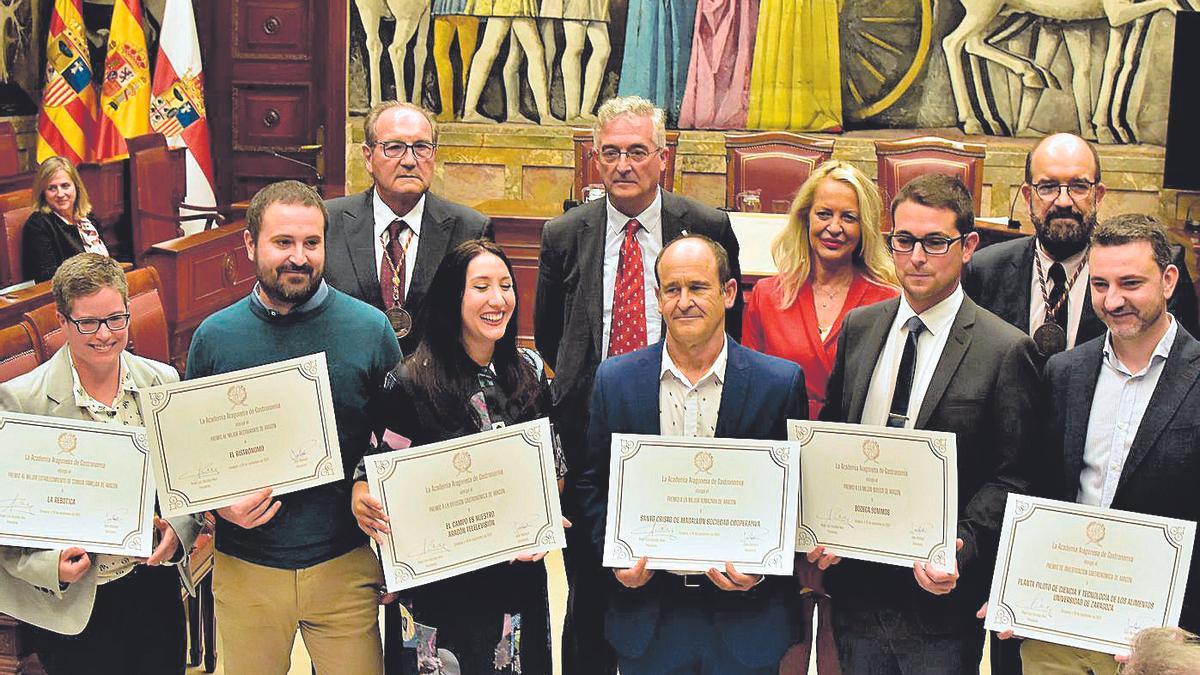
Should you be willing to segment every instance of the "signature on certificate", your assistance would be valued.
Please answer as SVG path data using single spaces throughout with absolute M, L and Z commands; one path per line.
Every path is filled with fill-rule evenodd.
M 199 464 L 194 471 L 180 475 L 180 479 L 186 481 L 197 482 L 209 479 L 213 479 L 219 476 L 220 472 L 216 467 L 214 463 L 209 462 Z
M 850 517 L 840 507 L 831 507 L 824 513 L 818 517 L 825 526 L 841 525 L 849 529 L 853 529 L 854 525 Z
M 435 538 L 430 537 L 424 539 L 421 552 L 423 554 L 436 553 L 448 553 L 449 550 L 445 543 L 440 542 Z
M 647 540 L 656 540 L 662 542 L 673 542 L 677 540 L 675 529 L 670 523 L 646 523 L 633 530 L 632 534 Z
M 15 516 L 29 517 L 34 515 L 33 505 L 20 495 L 8 498 L 0 499 L 0 515 L 12 517 Z

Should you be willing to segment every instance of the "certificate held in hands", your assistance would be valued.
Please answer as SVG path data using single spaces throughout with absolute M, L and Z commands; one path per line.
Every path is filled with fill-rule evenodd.
M 341 480 L 344 476 L 325 355 L 321 353 L 243 370 L 144 389 L 139 392 L 163 516 L 171 517 L 225 507 L 268 486 L 276 496 Z
M 742 574 L 790 575 L 793 569 L 797 490 L 799 486 L 798 447 L 792 442 L 622 434 L 612 435 L 606 533 L 603 562 L 606 567 L 629 568 L 645 555 L 648 569 L 701 572 L 730 563 Z
M 908 567 L 922 561 L 942 571 L 953 571 L 955 562 L 958 502 L 955 434 L 950 433 L 853 424 L 788 420 L 789 437 L 800 444 L 802 484 L 800 493 L 796 551 L 806 552 L 823 545 L 828 552 L 844 557 Z
M 369 490 L 382 504 L 393 525 L 391 533 L 385 534 L 381 554 L 387 590 L 393 592 L 471 572 L 494 564 L 510 562 L 520 554 L 545 552 L 566 546 L 554 462 L 553 436 L 549 421 L 545 418 L 437 443 L 368 456 L 365 461 Z
M 0 533 L 0 545 L 57 550 L 77 545 L 89 552 L 145 557 L 151 554 L 154 492 L 144 428 L 12 413 L 0 412 Z
M 985 628 L 996 631 L 1012 630 L 1015 635 L 1112 654 L 1128 654 L 1133 636 L 1143 628 L 1173 626 L 1179 622 L 1197 527 L 1193 522 L 1010 494 L 1004 517 L 997 560 L 992 582 Z

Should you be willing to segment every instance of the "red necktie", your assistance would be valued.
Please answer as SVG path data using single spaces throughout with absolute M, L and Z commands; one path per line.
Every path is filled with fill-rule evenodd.
M 389 309 L 395 305 L 403 306 L 404 302 L 405 281 L 406 249 L 400 242 L 402 233 L 407 226 L 402 219 L 396 219 L 388 227 L 389 239 L 384 251 L 383 259 L 380 268 L 380 287 L 384 308 Z
M 647 334 L 644 267 L 642 250 L 635 237 L 641 226 L 637 220 L 631 219 L 626 226 L 625 236 L 620 252 L 613 303 L 608 352 L 609 357 L 620 355 L 646 346 Z

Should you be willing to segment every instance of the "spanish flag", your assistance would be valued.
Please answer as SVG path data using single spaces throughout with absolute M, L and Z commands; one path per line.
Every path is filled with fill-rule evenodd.
M 82 14 L 82 0 L 56 0 L 50 20 L 46 52 L 46 76 L 38 124 L 37 159 L 39 163 L 52 156 L 60 155 L 69 159 L 75 164 L 90 160 L 92 156 L 90 144 L 95 137 L 97 125 L 96 112 L 96 94 L 92 84 L 92 72 Z
M 114 0 L 112 20 L 108 39 L 103 81 L 101 86 L 99 131 L 96 146 L 96 159 L 122 158 L 128 155 L 125 139 L 148 133 L 150 129 L 149 119 L 151 94 L 149 62 L 142 20 L 141 0 Z

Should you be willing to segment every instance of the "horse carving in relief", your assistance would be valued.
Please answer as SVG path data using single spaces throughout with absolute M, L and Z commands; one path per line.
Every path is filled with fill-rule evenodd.
M 1108 143 L 1130 143 L 1138 141 L 1136 113 L 1140 108 L 1143 83 L 1138 80 L 1138 61 L 1152 15 L 1162 9 L 1174 13 L 1184 8 L 1175 0 L 959 0 L 966 13 L 959 25 L 942 40 L 959 121 L 966 133 L 1031 134 L 1029 125 L 1042 91 L 1048 88 L 1061 89 L 1061 84 L 1049 68 L 1061 42 L 1065 42 L 1073 71 L 1072 82 L 1081 135 Z M 983 104 L 988 100 L 986 67 L 989 61 L 1004 67 L 1018 77 L 1023 90 L 1016 110 L 1016 127 L 1011 129 L 990 104 Z M 1099 82 L 1092 82 L 1090 33 L 1086 22 L 1104 19 L 1108 25 L 1108 43 Z M 1034 54 L 1027 56 L 997 46 L 1026 29 L 1039 30 L 1039 39 L 1034 41 Z M 1123 111 L 1134 112 L 1125 120 Z

